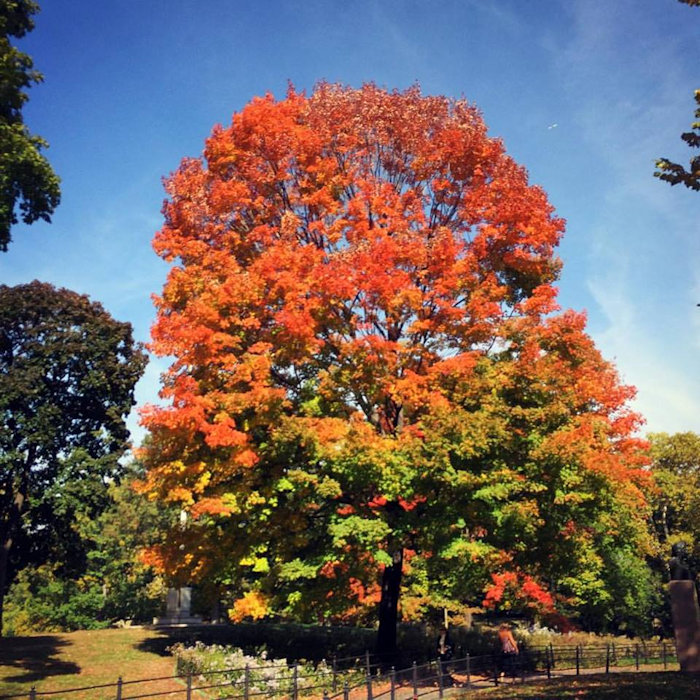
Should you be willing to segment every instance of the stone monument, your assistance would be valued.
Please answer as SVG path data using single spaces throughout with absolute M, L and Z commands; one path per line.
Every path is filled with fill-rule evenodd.
M 671 576 L 669 586 L 672 617 L 677 655 L 681 671 L 692 672 L 700 672 L 700 613 L 695 582 L 689 566 L 687 554 L 687 546 L 683 541 L 673 545 L 671 559 L 669 563 Z
M 153 624 L 160 626 L 194 624 L 199 624 L 203 621 L 200 616 L 192 615 L 190 611 L 191 607 L 191 587 L 181 587 L 179 588 L 169 588 L 167 593 L 166 604 L 166 613 L 164 617 L 154 618 Z

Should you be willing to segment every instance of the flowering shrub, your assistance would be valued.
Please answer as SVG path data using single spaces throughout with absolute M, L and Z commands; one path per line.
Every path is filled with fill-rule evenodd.
M 285 659 L 269 659 L 266 652 L 262 651 L 256 655 L 248 655 L 238 648 L 220 645 L 207 645 L 197 641 L 194 646 L 186 646 L 179 642 L 168 649 L 176 660 L 176 668 L 179 675 L 191 675 L 199 680 L 199 684 L 210 686 L 207 691 L 212 695 L 227 696 L 231 694 L 231 686 L 238 686 L 243 694 L 247 668 L 249 692 L 284 694 L 291 694 L 296 681 L 297 692 L 301 695 L 320 694 L 323 689 L 330 687 L 331 671 L 323 660 L 316 665 L 303 661 L 298 662 L 295 675 L 294 665 Z

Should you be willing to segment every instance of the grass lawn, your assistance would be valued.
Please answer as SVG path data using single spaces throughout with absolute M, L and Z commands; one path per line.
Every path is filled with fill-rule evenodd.
M 124 681 L 146 678 L 174 676 L 175 671 L 173 659 L 158 653 L 154 648 L 162 647 L 163 634 L 155 630 L 136 628 L 126 628 L 50 634 L 28 637 L 0 638 L 0 696 L 22 694 L 27 698 L 33 685 L 39 691 L 57 691 L 78 687 L 115 683 L 121 674 Z M 101 697 L 100 690 L 67 695 L 70 700 L 96 700 Z M 183 685 L 175 680 L 167 682 L 167 690 L 182 690 Z M 114 688 L 103 692 L 104 697 L 115 698 Z M 141 692 L 148 692 L 143 685 Z
M 124 687 L 124 696 L 160 691 L 170 691 L 172 700 L 184 699 L 184 683 L 171 678 L 175 672 L 173 659 L 164 653 L 164 648 L 176 640 L 176 633 L 149 629 L 127 628 L 50 634 L 28 637 L 0 638 L 0 700 L 7 695 L 18 695 L 26 699 L 33 685 L 40 692 L 56 692 L 47 700 L 115 700 L 115 687 L 65 695 L 63 691 L 72 688 L 115 683 L 120 675 L 124 681 L 152 678 L 170 678 L 159 683 Z M 627 673 L 559 677 L 548 682 L 505 685 L 464 694 L 464 698 L 482 698 L 486 700 L 505 698 L 561 699 L 576 698 L 615 700 L 679 700 L 700 698 L 700 677 L 674 672 Z M 459 691 L 450 693 L 450 700 L 460 698 Z
M 494 700 L 504 698 L 528 698 L 540 700 L 568 699 L 605 700 L 696 700 L 700 697 L 700 674 L 682 674 L 678 672 L 633 673 L 629 672 L 606 675 L 601 674 L 553 679 L 545 682 L 508 685 L 502 685 L 497 688 L 482 690 L 468 694 L 465 698 L 482 698 L 486 700 Z

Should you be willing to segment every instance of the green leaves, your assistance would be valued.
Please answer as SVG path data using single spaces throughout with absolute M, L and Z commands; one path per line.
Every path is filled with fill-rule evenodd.
M 25 91 L 31 84 L 41 82 L 43 76 L 33 69 L 32 59 L 11 45 L 9 36 L 21 37 L 33 28 L 34 24 L 31 16 L 40 9 L 36 3 L 26 0 L 0 0 L 0 250 L 6 251 L 11 238 L 10 228 L 20 220 L 29 225 L 39 219 L 47 221 L 60 201 L 60 180 L 41 151 L 49 145 L 42 138 L 31 134 L 23 122 L 21 110 L 28 97 Z
M 654 172 L 654 176 L 673 185 L 683 184 L 690 189 L 700 192 L 700 156 L 691 157 L 688 170 L 681 165 L 663 157 L 656 162 L 657 171 Z M 691 124 L 691 131 L 681 133 L 681 139 L 691 148 L 700 148 L 700 88 L 695 93 L 695 101 L 698 106 L 695 111 L 695 117 L 696 121 Z
M 124 422 L 134 403 L 134 387 L 145 366 L 147 356 L 133 341 L 130 324 L 115 321 L 99 304 L 73 292 L 37 282 L 15 287 L 0 286 L 0 542 L 9 548 L 21 525 L 28 538 L 46 542 L 57 523 L 69 526 L 72 514 L 92 503 L 97 513 L 104 501 L 105 477 L 117 477 L 120 471 L 119 460 L 127 446 L 128 431 Z M 7 562 L 0 559 L 0 596 L 4 586 Z

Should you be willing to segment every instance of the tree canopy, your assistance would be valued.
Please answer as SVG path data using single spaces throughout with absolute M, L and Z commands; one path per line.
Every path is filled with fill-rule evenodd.
M 0 469 L 0 614 L 3 594 L 10 582 L 8 574 L 14 542 L 20 540 L 23 554 L 51 539 L 51 534 L 78 509 L 89 517 L 91 502 L 99 513 L 98 501 L 104 498 L 105 486 L 101 479 L 118 471 L 118 460 L 127 446 L 128 431 L 124 422 L 134 403 L 133 391 L 147 361 L 144 352 L 133 342 L 131 326 L 114 320 L 100 305 L 79 294 L 36 281 L 14 287 L 0 286 Z M 70 543 L 64 539 L 61 544 L 70 550 Z
M 684 539 L 696 556 L 700 557 L 700 435 L 690 432 L 671 434 L 653 433 L 649 435 L 651 447 L 652 468 L 657 486 L 652 499 L 654 522 L 660 543 L 664 548 L 659 554 L 664 560 L 668 560 L 671 544 Z
M 615 606 L 610 579 L 629 571 L 644 534 L 643 445 L 632 436 L 640 420 L 626 405 L 634 390 L 624 386 L 585 333 L 585 316 L 569 311 L 557 315 L 555 282 L 561 264 L 554 253 L 564 228 L 544 194 L 488 133 L 479 111 L 466 101 L 422 95 L 417 87 L 391 93 L 370 84 L 357 89 L 322 83 L 308 96 L 290 89 L 286 99 L 255 98 L 226 127 L 216 126 L 200 159 L 186 159 L 166 183 L 165 223 L 154 239 L 155 250 L 173 265 L 157 305 L 152 350 L 175 358 L 160 393 L 169 404 L 148 409 L 143 419 L 152 436 L 143 456 L 149 471 L 141 489 L 190 513 L 189 526 L 175 529 L 167 546 L 150 550 L 151 561 L 181 580 L 215 579 L 234 590 L 233 617 L 285 614 L 302 619 L 363 619 L 379 603 L 379 648 L 391 652 L 403 581 L 404 618 L 453 601 L 503 605 L 507 581 L 515 581 L 530 606 L 544 612 L 559 603 L 609 619 Z
M 43 75 L 34 69 L 31 57 L 11 44 L 10 37 L 21 38 L 34 28 L 33 15 L 39 11 L 39 5 L 31 0 L 0 0 L 0 250 L 6 251 L 11 240 L 11 227 L 20 220 L 29 225 L 39 219 L 50 221 L 50 217 L 60 200 L 60 181 L 41 151 L 48 145 L 44 139 L 30 133 L 23 121 L 22 109 L 28 98 L 26 88 L 43 80 Z

